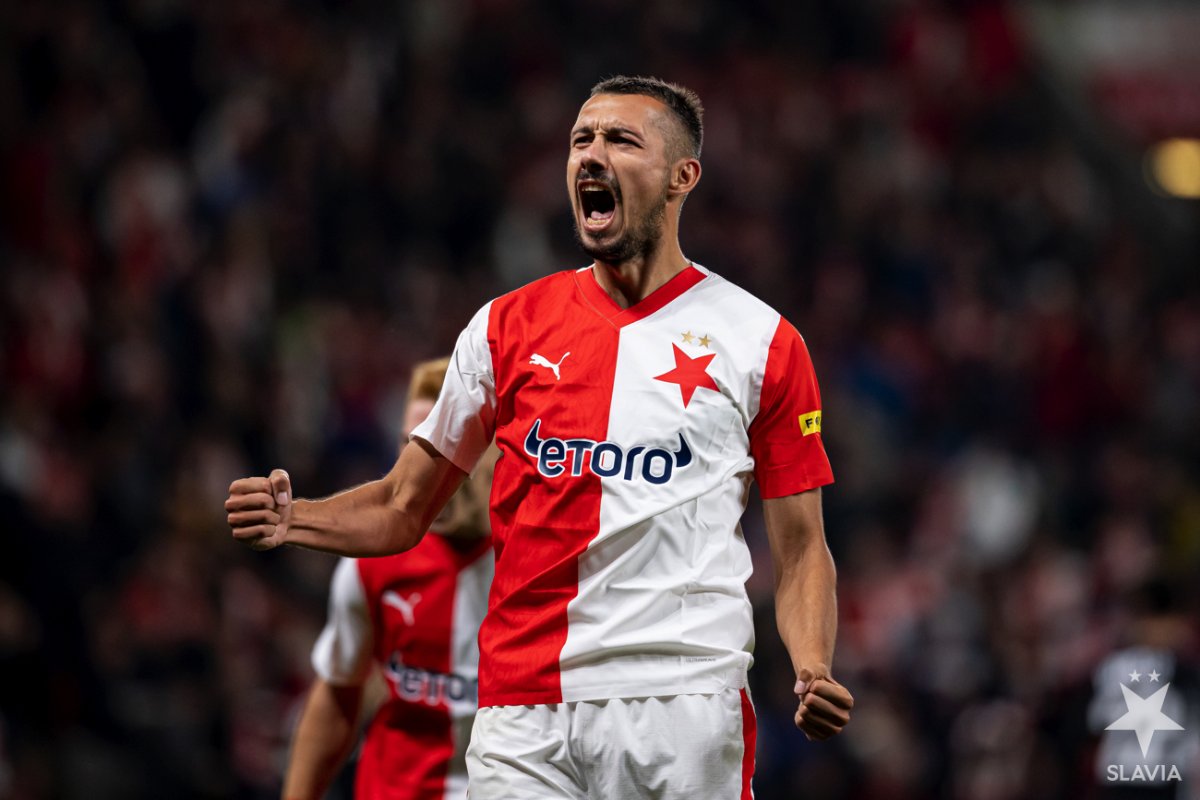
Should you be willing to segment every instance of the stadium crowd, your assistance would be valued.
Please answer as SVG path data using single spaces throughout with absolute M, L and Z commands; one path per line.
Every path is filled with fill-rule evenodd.
M 0 577 L 0 798 L 276 797 L 289 733 L 310 672 L 308 652 L 323 621 L 331 558 L 297 549 L 257 556 L 229 542 L 222 505 L 230 478 L 286 466 L 299 493 L 310 497 L 380 474 L 395 458 L 406 377 L 413 362 L 447 353 L 471 313 L 494 294 L 586 261 L 573 244 L 563 176 L 568 129 L 591 83 L 616 72 L 657 74 L 696 89 L 707 107 L 703 181 L 688 203 L 681 239 L 688 255 L 774 304 L 805 334 L 823 387 L 825 438 L 838 482 L 825 493 L 827 533 L 840 569 L 841 626 L 835 673 L 857 696 L 856 720 L 839 740 L 815 746 L 794 729 L 791 667 L 771 625 L 771 565 L 755 501 L 744 524 L 758 565 L 750 586 L 760 633 L 752 679 L 759 716 L 758 798 L 1020 798 L 1084 796 L 1092 779 L 1085 698 L 1098 662 L 1138 632 L 1128 599 L 1155 580 L 1182 659 L 1195 659 L 1200 561 L 1200 296 L 1195 273 L 1155 259 L 1149 232 L 1132 227 L 1102 170 L 1082 157 L 1035 80 L 1035 66 L 1005 5 L 987 0 L 596 2 L 580 7 L 541 0 L 413 0 L 407 3 L 117 1 L 7 4 L 0 11 Z

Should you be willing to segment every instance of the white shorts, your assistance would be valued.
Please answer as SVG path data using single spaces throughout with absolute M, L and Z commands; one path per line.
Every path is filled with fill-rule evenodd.
M 754 768 L 755 718 L 747 690 L 730 689 L 718 694 L 606 700 L 543 705 L 486 707 L 478 710 L 467 755 L 470 800 L 681 800 L 749 800 L 752 796 L 750 784 Z

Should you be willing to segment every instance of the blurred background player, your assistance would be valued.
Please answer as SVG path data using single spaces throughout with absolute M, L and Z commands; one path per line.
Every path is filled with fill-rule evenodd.
M 474 478 L 464 482 L 431 525 L 431 535 L 406 555 L 364 559 L 341 559 L 333 575 L 327 623 L 314 648 L 311 660 L 317 675 L 302 712 L 288 763 L 283 795 L 288 800 L 309 800 L 324 796 L 356 740 L 359 720 L 374 698 L 374 666 L 380 667 L 387 693 L 368 726 L 357 766 L 354 795 L 361 800 L 447 800 L 464 798 L 466 787 L 464 753 L 477 705 L 478 630 L 484 614 L 493 568 L 486 502 L 495 458 L 485 458 Z M 449 360 L 445 358 L 418 364 L 413 371 L 404 418 L 404 438 L 428 416 L 441 389 Z

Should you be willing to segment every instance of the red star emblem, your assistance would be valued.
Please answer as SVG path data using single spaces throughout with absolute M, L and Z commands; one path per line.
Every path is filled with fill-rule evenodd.
M 696 389 L 702 387 L 715 391 L 719 391 L 717 384 L 712 377 L 706 371 L 707 366 L 715 357 L 715 353 L 702 356 L 694 359 L 690 357 L 677 346 L 672 344 L 676 365 L 674 369 L 653 379 L 678 384 L 680 388 L 684 407 L 687 407 Z

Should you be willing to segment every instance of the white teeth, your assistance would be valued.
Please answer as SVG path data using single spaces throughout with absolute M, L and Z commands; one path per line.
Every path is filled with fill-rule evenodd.
M 594 186 L 588 186 L 581 189 L 582 192 L 603 192 L 608 191 L 602 187 Z

